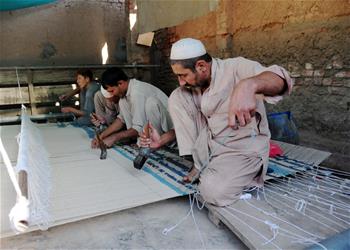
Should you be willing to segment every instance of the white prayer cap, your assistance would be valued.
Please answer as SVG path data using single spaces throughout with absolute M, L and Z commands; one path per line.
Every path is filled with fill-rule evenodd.
M 172 60 L 181 60 L 193 58 L 201 56 L 207 53 L 205 48 L 203 44 L 200 40 L 198 40 L 191 38 L 185 38 L 178 41 L 173 44 L 171 49 L 170 58 Z
M 106 98 L 110 98 L 114 96 L 102 87 L 104 86 L 101 86 L 101 91 L 102 95 Z

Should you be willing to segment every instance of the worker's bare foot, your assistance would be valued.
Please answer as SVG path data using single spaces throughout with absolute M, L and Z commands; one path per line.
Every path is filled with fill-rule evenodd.
M 194 177 L 195 179 L 198 173 L 198 170 L 194 167 L 193 166 L 189 173 L 185 176 L 183 177 L 183 181 L 186 183 L 190 183 L 194 181 Z

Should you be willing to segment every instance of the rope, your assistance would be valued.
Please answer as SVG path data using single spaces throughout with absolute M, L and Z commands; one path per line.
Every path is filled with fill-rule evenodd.
M 290 234 L 285 236 L 293 235 L 298 239 L 300 243 L 305 242 L 311 242 L 316 244 L 320 246 L 325 249 L 326 249 L 324 246 L 311 238 L 306 238 L 302 236 L 295 233 L 291 232 L 288 230 L 284 229 L 278 225 L 275 224 L 267 220 L 262 220 L 255 217 L 244 212 L 239 210 L 228 206 L 224 208 L 224 212 L 225 211 L 236 218 L 236 219 L 240 217 L 234 215 L 225 209 L 230 209 L 234 211 L 242 214 L 257 221 L 261 222 L 269 226 L 271 231 L 272 231 L 273 235 L 269 242 L 266 243 L 274 243 L 272 242 L 276 237 L 278 232 L 280 235 L 281 233 L 280 231 Z M 256 230 L 252 230 L 260 235 L 262 234 L 258 233 Z M 278 249 L 280 249 L 279 247 L 275 245 Z M 241 219 L 238 220 L 242 221 Z M 247 223 L 243 223 L 246 224 L 247 226 Z
M 5 149 L 2 141 L 0 136 L 0 151 L 3 159 L 11 181 L 15 189 L 18 198 L 19 197 L 23 197 L 21 190 L 19 186 L 16 173 L 12 165 L 7 153 Z M 1 130 L 1 125 L 0 128 Z

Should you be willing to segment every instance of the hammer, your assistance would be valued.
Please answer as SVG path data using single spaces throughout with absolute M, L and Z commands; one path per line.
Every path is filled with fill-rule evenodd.
M 95 134 L 99 144 L 100 150 L 101 148 L 100 159 L 102 160 L 106 159 L 107 155 L 107 147 L 103 141 L 100 136 L 100 132 L 102 132 L 103 127 L 102 123 L 99 127 L 99 128 L 95 126 L 94 131 L 95 129 Z M 93 113 L 91 113 L 90 116 L 96 119 L 97 119 L 96 115 Z
M 99 132 L 99 131 L 95 126 L 95 131 L 96 137 L 98 141 L 100 149 L 101 149 L 100 158 L 102 160 L 106 159 L 107 155 L 107 147 L 101 138 Z
M 134 158 L 133 164 L 135 168 L 140 170 L 143 166 L 150 154 L 151 150 L 149 147 L 141 147 L 139 151 L 139 153 L 135 159 Z M 150 131 L 150 127 L 149 123 L 147 123 L 144 129 L 144 131 L 146 138 L 150 138 L 150 134 L 149 129 Z

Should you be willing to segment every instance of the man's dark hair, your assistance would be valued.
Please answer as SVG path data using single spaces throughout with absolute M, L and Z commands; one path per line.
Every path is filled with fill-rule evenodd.
M 172 65 L 177 64 L 183 65 L 181 66 L 186 69 L 190 69 L 191 71 L 195 73 L 195 66 L 198 60 L 203 60 L 208 63 L 212 61 L 212 57 L 207 53 L 203 55 L 198 57 L 188 59 L 178 60 L 170 60 L 170 64 Z
M 79 75 L 81 75 L 86 78 L 87 76 L 90 80 L 91 82 L 93 79 L 93 74 L 91 70 L 89 69 L 79 69 L 76 74 Z
M 107 85 L 110 86 L 118 86 L 118 81 L 123 80 L 123 81 L 127 81 L 129 79 L 128 77 L 123 70 L 119 69 L 120 68 L 112 67 L 114 68 L 110 68 L 103 72 L 101 79 L 101 81 L 103 88 L 107 89 Z

